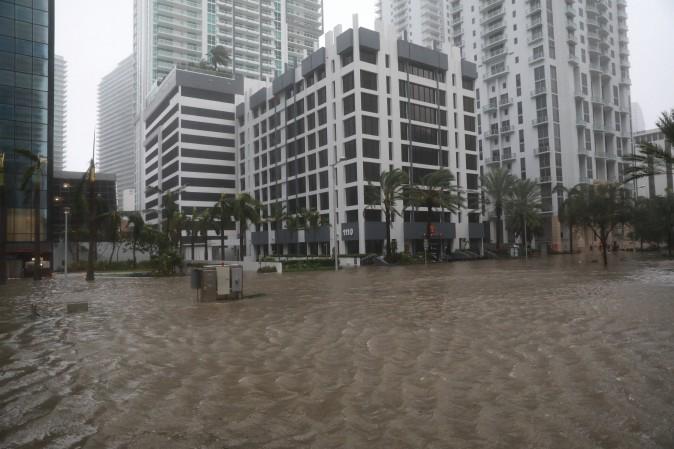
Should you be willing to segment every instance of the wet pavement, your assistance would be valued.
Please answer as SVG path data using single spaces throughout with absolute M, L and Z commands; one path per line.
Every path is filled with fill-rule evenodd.
M 194 304 L 188 279 L 101 278 L 89 286 L 80 276 L 60 277 L 37 284 L 25 279 L 0 288 L 0 447 L 5 448 L 477 448 L 674 448 L 674 261 L 614 259 L 608 271 L 584 259 L 558 256 L 529 261 L 486 261 L 410 267 L 374 267 L 334 272 L 246 275 L 245 284 L 247 300 L 213 304 Z M 90 301 L 88 312 L 66 315 L 64 302 Z M 36 304 L 39 316 L 31 316 L 31 305 Z

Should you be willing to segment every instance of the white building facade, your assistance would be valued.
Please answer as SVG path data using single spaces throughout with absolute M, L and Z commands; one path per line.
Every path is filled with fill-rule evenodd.
M 273 219 L 250 229 L 246 254 L 257 256 L 273 254 L 298 255 L 329 255 L 337 247 L 340 254 L 382 253 L 385 246 L 385 222 L 380 204 L 367 204 L 368 189 L 376 188 L 380 173 L 395 168 L 403 169 L 413 183 L 437 169 L 449 169 L 455 174 L 458 186 L 467 200 L 467 208 L 457 215 L 434 209 L 430 216 L 435 231 L 431 239 L 431 251 L 447 254 L 460 248 L 479 248 L 483 235 L 479 209 L 479 175 L 474 88 L 475 66 L 462 60 L 456 47 L 445 52 L 432 50 L 397 39 L 395 30 L 377 21 L 376 31 L 360 28 L 354 15 L 353 27 L 343 32 L 340 27 L 326 34 L 324 46 L 303 60 L 301 66 L 286 72 L 262 89 L 246 91 L 244 102 L 237 106 L 237 140 L 239 171 L 239 189 L 249 193 L 263 204 L 265 215 L 272 218 L 279 209 L 291 216 L 305 210 L 316 211 L 323 217 L 324 225 L 297 231 L 285 219 L 275 223 Z M 406 209 L 397 204 L 402 216 L 394 221 L 391 235 L 399 251 L 423 252 L 427 211 Z
M 119 210 L 132 211 L 137 209 L 135 201 L 136 182 L 135 125 L 134 115 L 136 110 L 135 69 L 133 54 L 118 64 L 116 68 L 102 79 L 98 86 L 97 129 L 97 155 L 98 165 L 101 170 L 115 175 L 117 182 L 117 203 Z M 130 195 L 135 199 L 130 201 Z
M 143 144 L 143 165 L 145 200 L 142 206 L 149 224 L 157 224 L 164 194 L 173 192 L 177 205 L 184 214 L 193 217 L 207 208 L 212 208 L 222 195 L 233 196 L 236 192 L 235 97 L 243 92 L 243 77 L 233 79 L 176 68 L 164 78 L 153 99 L 149 104 L 143 119 L 146 132 Z M 220 237 L 211 231 L 208 237 L 208 257 L 205 253 L 205 241 L 195 248 L 195 259 L 219 259 Z M 238 245 L 234 225 L 229 225 L 225 233 L 226 246 L 229 250 Z M 185 258 L 191 259 L 191 247 L 183 245 Z
M 68 80 L 67 62 L 62 56 L 56 55 L 54 61 L 54 125 L 53 158 L 54 170 L 65 171 L 66 161 L 67 129 L 67 116 Z
M 480 136 L 479 146 L 484 171 L 494 166 L 505 166 L 518 176 L 540 181 L 544 210 L 547 217 L 543 241 L 549 242 L 554 250 L 562 250 L 569 237 L 564 235 L 556 216 L 563 197 L 562 191 L 553 189 L 560 184 L 568 188 L 580 183 L 622 181 L 624 170 L 622 155 L 632 151 L 631 135 L 629 58 L 625 0 L 441 0 L 447 13 L 443 26 L 451 43 L 462 48 L 462 56 L 478 65 L 477 101 L 480 108 L 479 124 Z M 399 20 L 401 29 L 413 30 L 417 27 L 432 27 L 423 8 L 409 8 L 399 18 L 387 14 L 398 9 L 379 7 L 385 21 Z M 421 36 L 414 31 L 410 39 L 422 43 Z M 396 0 L 380 0 L 384 3 L 396 3 Z

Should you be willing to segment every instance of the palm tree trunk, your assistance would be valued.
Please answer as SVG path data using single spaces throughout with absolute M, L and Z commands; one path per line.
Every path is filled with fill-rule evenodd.
M 427 207 L 427 212 L 426 233 L 425 238 L 426 238 L 428 245 L 428 250 L 426 247 L 426 242 L 424 245 L 424 252 L 427 258 L 430 250 L 431 231 L 432 221 L 431 223 L 432 206 L 430 205 L 428 206 Z
M 6 284 L 7 280 L 6 250 L 6 224 L 7 210 L 5 194 L 4 181 L 0 178 L 0 285 Z M 4 176 L 1 173 L 0 176 Z
M 33 279 L 38 282 L 41 278 L 41 270 L 40 231 L 40 194 L 41 186 L 39 180 L 34 186 L 34 201 L 33 205 L 34 219 L 34 247 L 33 254 L 34 260 L 33 275 Z
M 502 236 L 502 224 L 501 220 L 502 214 L 501 208 L 499 205 L 496 209 L 496 246 L 497 250 L 501 250 Z
M 245 243 L 245 232 L 244 228 L 245 224 L 245 221 L 241 220 L 239 222 L 239 255 L 240 261 L 244 261 L 245 249 L 244 247 Z
M 205 256 L 205 260 L 207 261 L 209 260 L 208 249 L 208 230 L 206 230 L 204 234 L 204 240 Z
M 137 262 L 136 257 L 136 240 L 134 237 L 132 245 L 133 263 L 134 270 L 136 267 Z
M 391 216 L 390 211 L 386 211 L 385 213 L 386 221 L 386 255 L 389 259 L 391 256 Z
M 220 227 L 220 258 L 223 262 L 225 260 L 224 245 L 224 227 L 221 220 Z
M 194 261 L 195 253 L 195 231 L 193 227 L 191 230 L 190 236 L 191 246 L 191 260 Z
M 97 214 L 96 207 L 95 182 L 91 178 L 89 181 L 89 240 L 88 257 L 86 281 L 95 281 L 94 268 L 96 256 L 96 216 Z
M 573 242 L 574 238 L 573 229 L 573 225 L 570 221 L 569 223 L 569 227 L 570 241 L 570 254 L 572 254 L 574 253 Z

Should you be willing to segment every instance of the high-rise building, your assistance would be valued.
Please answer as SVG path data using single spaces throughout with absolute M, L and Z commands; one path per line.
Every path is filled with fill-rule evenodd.
M 646 126 L 643 111 L 639 103 L 633 102 L 631 105 L 632 127 L 634 133 L 646 130 Z
M 154 85 L 171 71 L 174 66 L 197 64 L 206 57 L 213 46 L 222 45 L 230 51 L 230 63 L 223 69 L 254 79 L 272 79 L 276 74 L 284 71 L 286 64 L 294 66 L 317 47 L 319 38 L 323 32 L 323 13 L 321 0 L 262 0 L 253 2 L 228 0 L 197 0 L 181 2 L 170 0 L 135 0 L 134 5 L 135 20 L 134 43 L 138 67 L 139 95 L 142 101 L 147 98 Z
M 34 245 L 35 209 L 39 209 L 40 249 L 43 257 L 49 259 L 51 251 L 51 217 L 48 212 L 52 199 L 50 181 L 53 173 L 54 139 L 54 0 L 35 0 L 31 2 L 0 2 L 0 159 L 2 163 L 0 180 L 4 185 L 5 197 L 0 199 L 0 241 L 9 256 L 10 273 L 18 274 L 24 262 L 31 259 Z M 42 175 L 40 180 L 41 194 L 37 198 L 22 191 L 21 184 L 27 168 L 33 163 L 31 159 L 16 151 L 20 149 L 29 151 L 39 158 Z
M 134 0 L 134 52 L 136 60 L 137 93 L 136 114 L 136 186 L 143 185 L 142 143 L 145 134 L 142 117 L 157 85 L 175 66 L 184 68 L 207 61 L 209 50 L 216 45 L 222 45 L 229 51 L 230 62 L 220 70 L 252 79 L 270 80 L 290 66 L 295 66 L 303 59 L 305 54 L 317 48 L 319 39 L 323 31 L 323 15 L 322 0 L 262 0 L 258 2 L 226 0 L 194 0 L 186 1 L 164 0 Z M 144 204 L 144 190 L 139 188 L 136 194 L 137 203 Z
M 118 208 L 122 210 L 136 210 L 135 201 L 127 200 L 132 195 L 135 199 L 136 181 L 135 128 L 134 115 L 136 111 L 135 68 L 134 57 L 131 55 L 118 64 L 116 68 L 102 79 L 98 87 L 97 157 L 99 168 L 104 172 L 116 175 L 117 184 L 117 198 Z M 127 199 L 124 203 L 125 193 Z
M 562 249 L 563 234 L 556 217 L 564 192 L 554 186 L 571 187 L 579 183 L 623 180 L 622 154 L 631 152 L 630 87 L 626 0 L 441 0 L 447 15 L 442 27 L 451 43 L 461 48 L 464 58 L 477 63 L 479 71 L 477 97 L 479 108 L 480 149 L 484 170 L 497 166 L 507 167 L 515 175 L 539 180 L 541 187 L 546 224 L 543 240 L 552 243 L 553 249 Z M 436 22 L 429 20 L 428 8 L 405 8 L 395 0 L 381 0 L 380 13 L 385 21 L 396 23 L 401 30 L 412 30 L 409 39 L 427 45 L 425 35 L 433 31 Z
M 245 100 L 237 106 L 237 155 L 240 190 L 249 193 L 263 204 L 265 216 L 274 217 L 279 210 L 291 217 L 306 209 L 320 214 L 326 224 L 299 232 L 283 217 L 275 223 L 268 220 L 252 229 L 246 254 L 329 255 L 336 246 L 341 254 L 382 253 L 386 237 L 386 224 L 380 202 L 371 199 L 381 173 L 394 168 L 401 169 L 411 182 L 418 182 L 426 175 L 440 169 L 452 170 L 467 206 L 456 214 L 437 208 L 430 210 L 395 205 L 401 217 L 393 222 L 392 237 L 399 250 L 423 253 L 427 221 L 432 222 L 430 249 L 439 256 L 470 246 L 479 251 L 483 234 L 479 210 L 479 182 L 474 83 L 477 74 L 474 64 L 461 60 L 458 49 L 433 50 L 398 39 L 395 30 L 381 22 L 376 23 L 376 31 L 359 27 L 355 16 L 352 27 L 342 33 L 341 26 L 325 35 L 325 46 L 302 61 L 301 66 L 287 71 L 267 86 L 245 94 Z
M 448 28 L 445 24 L 446 13 L 448 6 L 447 0 L 376 0 L 376 13 L 377 17 L 392 25 L 399 36 L 405 39 L 430 48 L 437 46 L 445 45 L 449 38 Z
M 143 147 L 145 201 L 142 206 L 148 222 L 154 224 L 169 217 L 159 217 L 158 212 L 168 192 L 173 192 L 176 204 L 184 214 L 191 216 L 213 206 L 223 194 L 233 196 L 236 192 L 235 95 L 243 93 L 243 77 L 234 79 L 182 69 L 174 69 L 164 78 L 143 117 L 146 131 Z M 205 257 L 204 246 L 199 245 L 195 257 L 200 259 L 218 258 L 219 238 L 211 231 L 208 241 L 209 257 Z M 233 247 L 231 241 L 237 241 L 233 226 L 227 226 L 225 237 L 228 249 Z M 186 253 L 185 257 L 192 257 Z
M 66 160 L 67 132 L 67 95 L 68 91 L 67 82 L 67 61 L 60 55 L 55 55 L 54 80 L 54 170 L 62 171 L 65 170 Z

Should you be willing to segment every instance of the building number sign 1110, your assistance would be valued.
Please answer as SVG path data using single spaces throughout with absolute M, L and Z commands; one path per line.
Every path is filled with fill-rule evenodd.
M 355 231 L 354 228 L 348 228 L 342 230 L 342 233 L 344 237 L 349 237 L 353 236 Z

